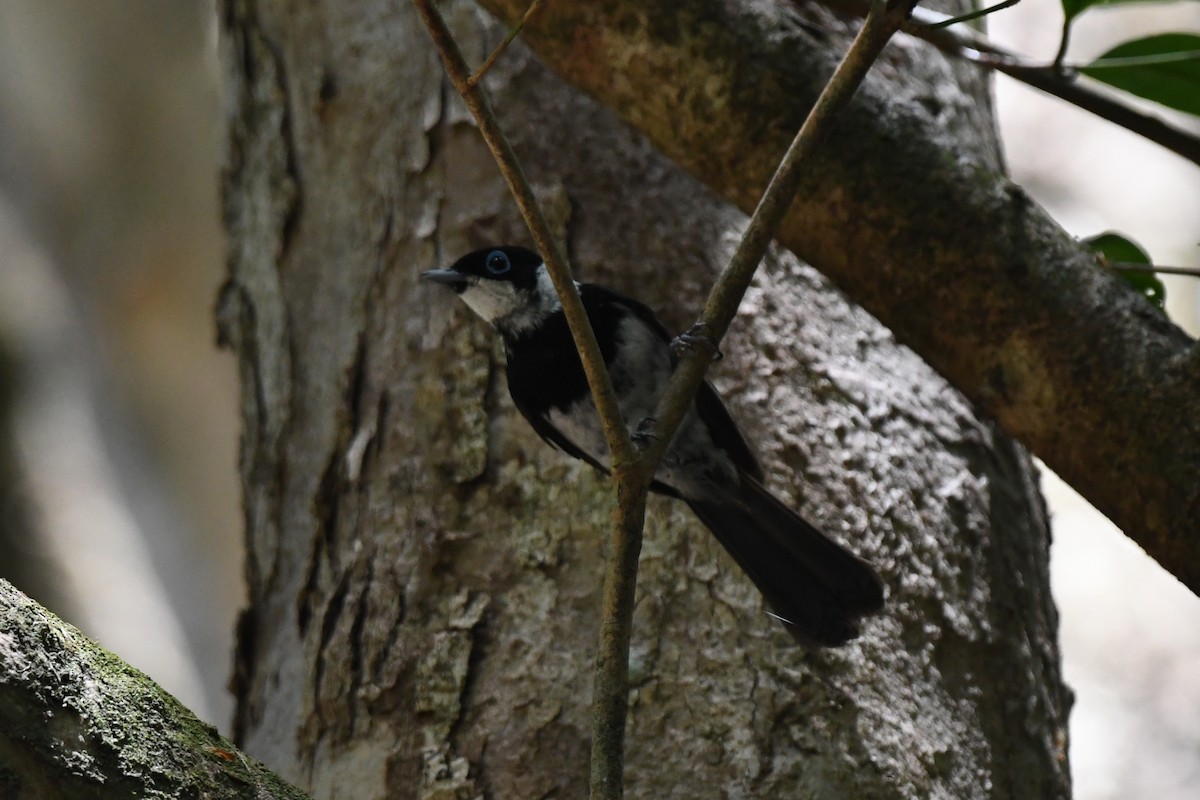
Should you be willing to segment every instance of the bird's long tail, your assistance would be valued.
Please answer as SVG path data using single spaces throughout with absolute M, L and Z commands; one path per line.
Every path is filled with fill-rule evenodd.
M 684 500 L 758 587 L 774 614 L 782 620 L 797 641 L 804 645 L 838 646 L 857 636 L 859 619 L 881 610 L 884 600 L 883 584 L 873 568 L 797 515 L 750 476 L 743 474 L 739 491 L 729 494 L 719 493 L 710 498 Z

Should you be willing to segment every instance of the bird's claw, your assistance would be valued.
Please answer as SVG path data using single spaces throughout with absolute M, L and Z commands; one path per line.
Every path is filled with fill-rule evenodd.
M 677 357 L 681 357 L 688 349 L 701 348 L 708 351 L 713 361 L 718 361 L 723 358 L 723 354 L 709 332 L 709 325 L 699 321 L 691 327 L 688 331 L 679 335 L 672 340 L 670 347 L 673 354 Z
M 631 439 L 638 445 L 643 448 L 649 445 L 657 437 L 653 432 L 653 428 L 658 423 L 655 417 L 649 416 L 642 419 L 631 434 Z

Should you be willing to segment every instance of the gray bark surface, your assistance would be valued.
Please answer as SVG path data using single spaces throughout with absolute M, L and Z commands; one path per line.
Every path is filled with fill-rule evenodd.
M 224 190 L 230 276 L 217 309 L 224 341 L 238 353 L 242 379 L 243 453 L 250 602 L 240 629 L 237 734 L 244 748 L 319 797 L 585 797 L 592 662 L 610 498 L 606 481 L 541 444 L 510 404 L 495 337 L 452 298 L 418 285 L 417 274 L 476 246 L 526 239 L 502 183 L 408 4 L 372 0 L 298 3 L 227 0 L 221 20 L 231 128 Z M 635 624 L 627 776 L 630 797 L 1067 797 L 1066 690 L 1062 685 L 1047 567 L 1049 532 L 1030 459 L 890 333 L 788 253 L 775 251 L 747 297 L 714 378 L 762 456 L 772 489 L 877 565 L 889 587 L 888 607 L 855 645 L 838 651 L 803 652 L 764 611 L 752 586 L 684 508 L 652 501 Z M 578 277 L 637 294 L 678 330 L 690 324 L 709 284 L 732 250 L 744 218 L 601 107 L 558 81 L 518 45 L 488 74 L 495 107 L 564 236 Z M 996 169 L 994 134 L 976 81 L 961 96 L 939 61 L 924 80 L 964 111 L 950 118 L 972 156 Z M 504 33 L 470 5 L 454 4 L 450 15 L 468 59 L 478 64 Z

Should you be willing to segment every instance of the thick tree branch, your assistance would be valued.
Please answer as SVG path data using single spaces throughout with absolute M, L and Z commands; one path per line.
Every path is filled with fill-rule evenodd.
M 1191 339 L 1108 271 L 1097 268 L 1093 254 L 1068 235 L 1017 187 L 957 150 L 938 122 L 938 105 L 907 100 L 902 69 L 869 79 L 839 122 L 846 135 L 831 137 L 821 161 L 803 180 L 798 200 L 780 227 L 778 239 L 820 269 L 1031 449 L 1188 586 L 1200 591 L 1200 537 L 1191 536 L 1200 517 L 1200 414 L 1190 413 L 1200 395 L 1200 362 Z M 736 3 L 617 2 L 601 5 L 566 1 L 549 4 L 523 35 L 551 66 L 622 114 L 674 159 L 744 209 L 751 209 L 795 127 L 814 101 L 833 65 L 833 45 L 813 38 L 783 14 L 769 19 Z M 515 0 L 485 0 L 483 4 L 510 21 L 519 18 L 525 5 Z
M 14 797 L 56 797 L 127 798 L 131 797 L 306 798 L 302 793 L 241 752 L 211 726 L 202 722 L 150 680 L 53 615 L 0 578 L 0 785 Z

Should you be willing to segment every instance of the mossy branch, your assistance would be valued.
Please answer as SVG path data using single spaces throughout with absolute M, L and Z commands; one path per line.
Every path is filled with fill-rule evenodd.
M 306 795 L 239 750 L 211 726 L 201 721 L 155 683 L 0 578 L 0 774 L 9 796 L 116 798 L 147 797 L 273 798 L 302 800 Z

